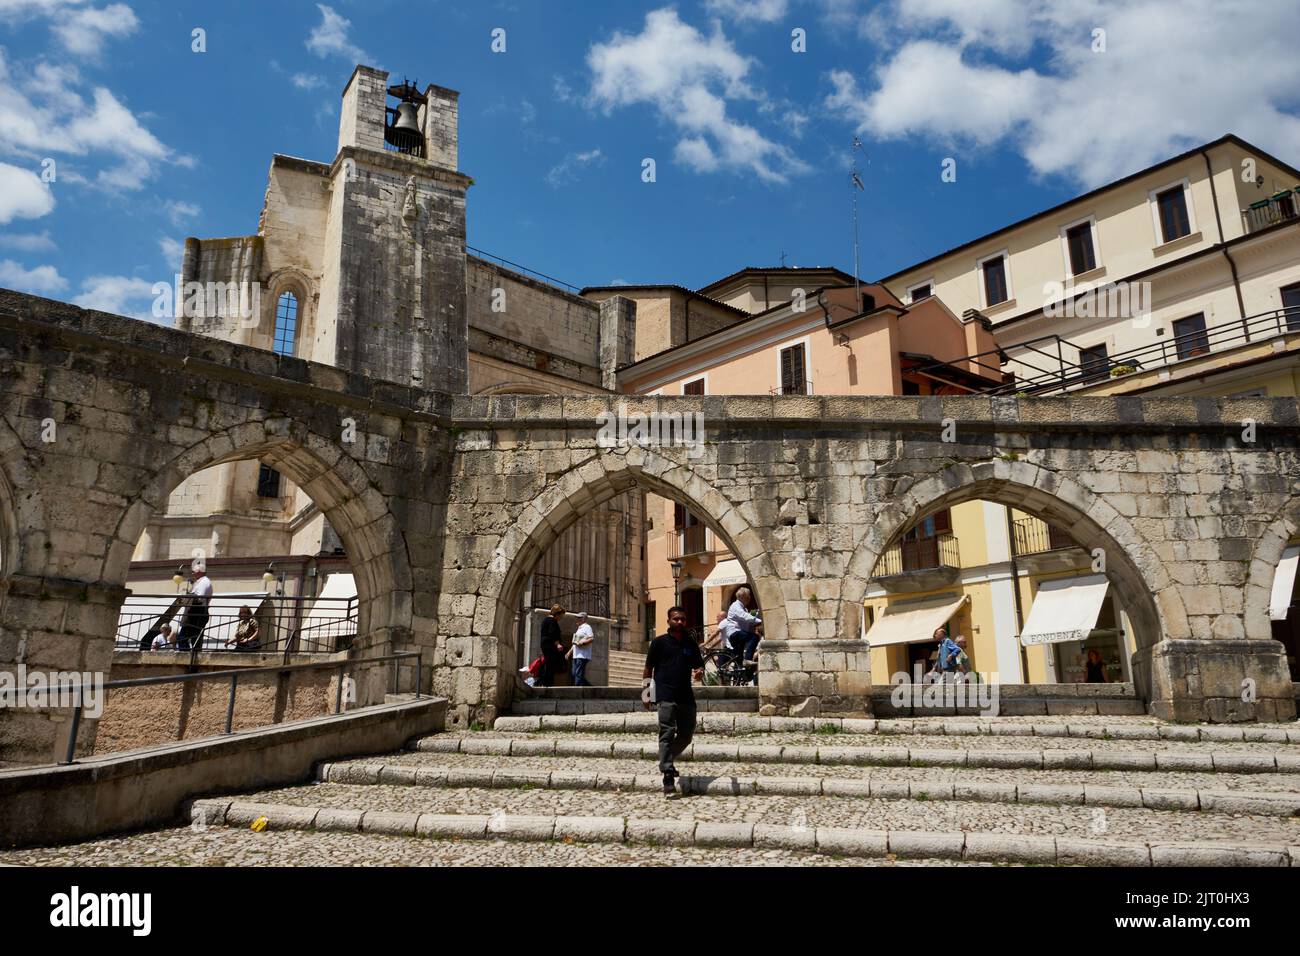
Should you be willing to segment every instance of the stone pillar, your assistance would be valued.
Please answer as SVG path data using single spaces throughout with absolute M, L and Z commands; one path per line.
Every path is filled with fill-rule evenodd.
M 1295 694 L 1282 644 L 1273 640 L 1213 639 L 1209 640 L 1165 640 L 1135 653 L 1132 660 L 1136 687 L 1147 697 L 1149 711 L 1159 719 L 1187 722 L 1285 721 L 1296 718 Z
M 128 592 L 123 588 L 93 585 L 53 578 L 15 575 L 3 582 L 6 592 L 0 604 L 0 670 L 5 690 L 34 687 L 33 675 L 69 685 L 108 679 L 119 608 Z M 34 706 L 34 701 L 6 701 L 0 725 L 0 762 L 49 763 L 64 759 L 72 712 L 70 707 Z M 86 754 L 93 744 L 98 715 L 94 705 L 103 706 L 102 696 L 86 698 L 88 709 L 83 715 L 78 732 L 76 753 Z
M 758 651 L 759 669 L 760 713 L 767 715 L 811 716 L 830 715 L 862 716 L 871 714 L 870 651 L 861 639 L 779 640 L 765 638 Z
M 615 296 L 600 302 L 599 353 L 603 387 L 612 391 L 617 390 L 616 372 L 621 367 L 632 364 L 635 356 L 636 304 L 633 300 L 620 296 Z
M 343 93 L 339 128 L 338 147 L 341 151 L 346 146 L 356 146 L 378 150 L 384 150 L 384 130 L 386 115 L 386 96 L 388 73 L 367 66 L 357 65 Z

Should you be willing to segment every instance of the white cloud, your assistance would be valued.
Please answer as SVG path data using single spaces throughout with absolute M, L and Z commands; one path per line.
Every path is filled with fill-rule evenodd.
M 323 4 L 316 4 L 322 16 L 322 22 L 313 28 L 306 42 L 307 48 L 319 57 L 340 56 L 352 62 L 373 65 L 369 56 L 350 39 L 348 33 L 352 22 L 338 14 L 330 7 Z
M 0 248 L 7 248 L 22 252 L 42 252 L 55 251 L 57 246 L 47 230 L 40 233 L 19 234 L 15 233 L 0 236 Z
M 165 205 L 166 214 L 174 226 L 179 227 L 200 214 L 201 209 L 197 204 L 181 200 L 168 200 Z
M 762 104 L 765 96 L 750 85 L 749 74 L 754 61 L 738 53 L 715 22 L 713 33 L 707 37 L 680 20 L 675 10 L 668 8 L 648 13 L 640 35 L 615 34 L 608 42 L 593 46 L 586 59 L 593 76 L 589 101 L 607 112 L 632 104 L 650 104 L 682 134 L 675 154 L 694 168 L 748 170 L 767 182 L 785 182 L 791 174 L 806 171 L 807 165 L 788 148 L 728 114 L 729 104 L 743 100 Z M 700 165 L 706 156 L 713 156 L 713 164 Z
M 316 74 L 295 73 L 290 78 L 292 85 L 296 88 L 302 90 L 312 90 L 320 88 L 324 85 L 324 79 Z
M 161 254 L 165 261 L 179 272 L 184 252 L 184 243 L 180 240 L 167 236 L 161 236 L 158 241 Z
M 0 224 L 5 224 L 15 219 L 33 219 L 42 217 L 52 211 L 55 205 L 54 197 L 48 186 L 32 171 L 0 162 Z
M 126 276 L 97 275 L 87 278 L 82 285 L 82 292 L 73 299 L 73 303 L 81 307 L 131 317 L 147 319 L 151 317 L 151 309 L 154 298 L 153 284 L 145 280 Z
M 707 0 L 706 7 L 710 13 L 739 21 L 755 21 L 765 23 L 777 22 L 786 15 L 788 8 L 788 0 Z
M 599 147 L 588 151 L 572 153 L 567 156 L 559 163 L 551 168 L 545 178 L 548 184 L 553 188 L 558 188 L 565 184 L 576 180 L 581 169 L 594 165 L 602 165 L 605 160 Z
M 895 0 L 859 19 L 861 32 L 916 38 L 898 48 L 866 82 L 842 70 L 831 72 L 827 105 L 877 138 L 915 137 L 933 139 L 946 146 L 1006 144 L 1018 150 L 1037 174 L 1062 174 L 1084 187 L 1095 187 L 1231 131 L 1282 157 L 1300 154 L 1300 119 L 1294 114 L 1300 83 L 1300 58 L 1294 53 L 1294 37 L 1300 34 L 1300 5 L 1258 0 L 1147 0 L 1140 4 L 1111 0 L 991 0 L 979 4 L 956 0 Z M 1106 52 L 1093 52 L 1093 29 L 1105 29 Z
M 131 8 L 121 3 L 115 3 L 103 8 L 62 9 L 55 17 L 52 30 L 68 52 L 80 56 L 95 57 L 99 55 L 107 39 L 129 36 L 138 28 L 139 22 Z
M 66 287 L 67 283 L 54 266 L 42 265 L 29 270 L 13 260 L 0 260 L 0 287 L 10 288 L 18 291 L 41 295 L 56 294 Z
M 117 164 L 99 170 L 96 178 L 100 185 L 115 190 L 138 190 L 155 175 L 159 164 L 165 162 L 189 166 L 193 159 L 179 155 L 160 141 L 105 87 L 95 87 L 89 104 L 65 85 L 76 73 L 75 69 L 39 62 L 34 68 L 11 71 L 0 49 L 0 153 L 40 161 L 54 153 L 88 157 L 95 153 L 106 154 Z M 58 182 L 85 182 L 85 175 L 77 170 L 57 168 Z

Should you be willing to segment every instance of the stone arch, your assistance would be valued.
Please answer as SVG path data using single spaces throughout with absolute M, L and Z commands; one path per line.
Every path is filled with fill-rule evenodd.
M 383 495 L 361 465 L 335 443 L 289 419 L 275 418 L 263 421 L 251 421 L 215 433 L 179 453 L 156 470 L 124 511 L 105 559 L 100 579 L 116 586 L 125 582 L 135 545 L 153 513 L 165 504 L 172 491 L 188 476 L 215 465 L 253 458 L 274 466 L 304 490 L 326 516 L 345 544 L 358 592 L 358 648 L 403 638 L 410 630 L 413 581 L 405 538 Z
M 1283 552 L 1290 541 L 1300 535 L 1300 495 L 1291 498 L 1272 519 L 1254 549 L 1247 576 L 1244 604 L 1244 631 L 1247 639 L 1273 639 L 1269 610 L 1273 580 Z
M 475 610 L 474 634 L 497 638 L 499 667 L 508 679 L 514 656 L 501 652 L 514 647 L 512 624 L 528 577 L 552 542 L 587 511 L 625 491 L 638 488 L 684 504 L 701 517 L 724 542 L 749 574 L 763 612 L 769 636 L 777 637 L 785 632 L 785 612 L 775 566 L 758 532 L 730 501 L 694 470 L 670 460 L 651 450 L 634 447 L 626 450 L 600 451 L 591 459 L 567 471 L 546 487 L 493 545 L 489 570 L 483 577 Z M 498 684 L 498 703 L 505 705 L 514 683 L 507 679 Z
M 479 395 L 519 395 L 542 396 L 553 396 L 557 394 L 554 390 L 545 388 L 534 383 L 519 381 L 497 383 L 486 387 L 475 393 Z
M 859 634 L 861 607 L 875 564 L 890 542 L 912 524 L 937 511 L 965 501 L 982 499 L 1008 504 L 1068 529 L 1074 540 L 1087 550 L 1101 547 L 1107 556 L 1107 575 L 1130 616 L 1138 652 L 1147 651 L 1162 639 L 1191 637 L 1181 594 L 1148 542 L 1100 495 L 1089 491 L 1073 479 L 1030 462 L 999 459 L 991 462 L 953 465 L 918 481 L 896 501 L 881 509 L 874 524 L 857 547 L 845 576 L 840 623 L 841 633 Z

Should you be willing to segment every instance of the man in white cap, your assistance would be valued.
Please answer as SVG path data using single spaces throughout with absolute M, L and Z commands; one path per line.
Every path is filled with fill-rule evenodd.
M 202 633 L 208 622 L 209 614 L 209 605 L 213 592 L 213 584 L 206 574 L 206 561 L 202 558 L 195 558 L 190 569 L 191 587 L 183 620 L 180 627 L 177 642 L 178 650 L 200 649 L 202 644 Z
M 585 671 L 592 658 L 594 641 L 594 631 L 588 622 L 588 613 L 583 611 L 578 614 L 579 624 L 573 635 L 572 644 L 572 678 L 574 686 L 590 686 L 585 677 Z

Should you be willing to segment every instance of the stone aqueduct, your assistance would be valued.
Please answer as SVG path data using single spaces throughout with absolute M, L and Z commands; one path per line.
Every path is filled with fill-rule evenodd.
M 422 650 L 425 685 L 449 697 L 454 721 L 486 720 L 508 706 L 515 691 L 515 617 L 526 578 L 550 542 L 589 508 L 635 485 L 677 500 L 707 519 L 742 561 L 755 586 L 771 635 L 795 640 L 858 634 L 861 603 L 877 557 L 900 531 L 930 512 L 973 497 L 1012 504 L 1066 528 L 1085 549 L 1100 548 L 1136 633 L 1138 685 L 1154 713 L 1172 719 L 1282 719 L 1296 711 L 1282 646 L 1272 640 L 1267 608 L 1274 569 L 1300 522 L 1300 409 L 1293 399 L 729 397 L 674 398 L 455 396 L 410 388 L 146 323 L 9 293 L 0 296 L 0 669 L 107 671 L 132 550 L 149 515 L 186 476 L 216 463 L 255 456 L 275 465 L 311 495 L 341 535 L 355 570 L 361 609 L 356 655 Z M 622 404 L 629 413 L 703 412 L 705 447 L 599 447 L 598 416 Z M 0 714 L 0 758 L 48 760 L 66 715 L 12 710 Z M 383 690 L 364 688 L 361 703 Z

